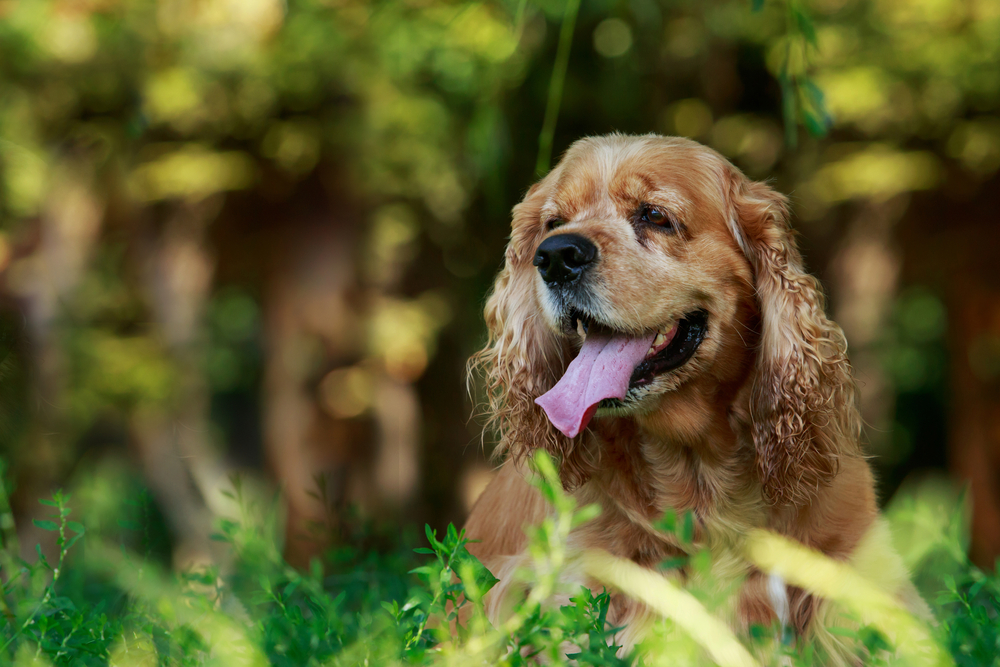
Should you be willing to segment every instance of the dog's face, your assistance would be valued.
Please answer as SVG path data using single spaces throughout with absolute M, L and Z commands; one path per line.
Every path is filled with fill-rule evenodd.
M 519 458 L 538 446 L 560 455 L 564 482 L 571 486 L 584 482 L 593 469 L 577 437 L 595 414 L 633 418 L 640 428 L 667 442 L 710 440 L 705 424 L 729 426 L 753 445 L 764 495 L 773 502 L 804 502 L 836 473 L 838 451 L 856 446 L 860 428 L 854 404 L 854 388 L 842 331 L 826 318 L 818 282 L 806 273 L 788 226 L 786 199 L 763 183 L 752 182 L 716 152 L 684 138 L 610 135 L 577 141 L 555 168 L 514 208 L 513 229 L 504 264 L 484 311 L 491 339 L 472 361 L 486 373 L 491 423 L 499 430 L 500 450 Z M 698 417 L 684 425 L 684 414 Z
M 684 139 L 611 137 L 584 140 L 575 144 L 555 170 L 527 197 L 515 219 L 515 236 L 533 240 L 534 295 L 540 315 L 554 334 L 568 337 L 578 350 L 589 332 L 596 330 L 653 339 L 631 375 L 625 399 L 604 398 L 597 414 L 647 411 L 655 406 L 657 396 L 674 390 L 698 373 L 711 373 L 716 361 L 731 365 L 734 350 L 726 350 L 728 335 L 743 325 L 744 305 L 752 304 L 752 269 L 728 225 L 723 162 L 706 148 Z

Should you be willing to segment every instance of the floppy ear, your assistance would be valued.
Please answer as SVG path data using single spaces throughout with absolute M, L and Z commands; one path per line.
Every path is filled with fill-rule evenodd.
M 765 499 L 772 504 L 803 504 L 809 502 L 821 486 L 831 481 L 838 472 L 839 457 L 859 455 L 860 422 L 851 367 L 846 355 L 847 344 L 841 328 L 825 316 L 823 295 L 817 279 L 803 271 L 802 260 L 789 227 L 787 199 L 762 183 L 751 182 L 734 168 L 730 174 L 730 226 L 752 265 L 756 292 L 761 313 L 762 329 L 750 407 L 753 438 Z
M 573 488 L 583 483 L 589 475 L 579 443 L 583 436 L 570 440 L 553 427 L 542 410 L 534 401 L 553 386 L 564 371 L 567 363 L 563 341 L 545 326 L 535 296 L 536 267 L 531 262 L 540 237 L 538 204 L 532 196 L 539 190 L 537 184 L 513 210 L 513 232 L 505 254 L 505 264 L 497 277 L 485 308 L 488 339 L 485 347 L 473 356 L 469 364 L 469 383 L 478 371 L 485 376 L 488 415 L 487 426 L 498 434 L 497 454 L 506 453 L 519 464 L 534 448 L 542 447 L 561 462 L 561 475 L 564 486 Z

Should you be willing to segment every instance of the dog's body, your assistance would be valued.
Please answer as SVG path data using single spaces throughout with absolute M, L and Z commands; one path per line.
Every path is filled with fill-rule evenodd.
M 550 509 L 523 477 L 523 459 L 533 448 L 542 447 L 559 457 L 564 486 L 582 503 L 600 503 L 603 514 L 572 533 L 573 547 L 597 547 L 649 567 L 682 552 L 673 538 L 652 526 L 668 509 L 695 513 L 695 542 L 718 554 L 737 552 L 741 537 L 754 527 L 774 530 L 837 559 L 850 560 L 861 542 L 880 530 L 873 478 L 860 447 L 860 422 L 843 333 L 825 317 L 818 281 L 806 274 L 786 222 L 786 199 L 763 184 L 751 182 L 716 152 L 682 138 L 610 136 L 580 140 L 514 210 L 513 230 L 504 265 L 485 310 L 491 340 L 473 363 L 485 371 L 490 394 L 490 414 L 508 460 L 474 507 L 467 524 L 473 552 L 501 579 L 490 605 L 497 616 L 526 542 L 522 526 L 539 523 Z M 734 625 L 770 624 L 778 617 L 801 633 L 808 629 L 820 603 L 799 589 L 777 591 L 766 575 L 745 564 L 732 573 L 745 578 L 734 606 Z M 618 595 L 611 609 L 615 625 L 638 620 L 642 606 Z M 907 581 L 898 592 L 913 597 Z

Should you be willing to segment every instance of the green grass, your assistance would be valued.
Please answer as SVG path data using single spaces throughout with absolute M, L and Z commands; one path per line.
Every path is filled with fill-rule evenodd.
M 530 535 L 533 566 L 524 570 L 526 596 L 500 629 L 491 627 L 483 615 L 482 596 L 496 580 L 466 549 L 467 539 L 451 525 L 443 534 L 380 530 L 355 519 L 347 523 L 348 538 L 304 571 L 291 568 L 280 556 L 271 504 L 253 500 L 237 481 L 230 495 L 240 518 L 219 521 L 217 538 L 226 544 L 226 563 L 180 573 L 166 571 L 152 539 L 148 498 L 141 495 L 123 508 L 116 541 L 106 529 L 93 534 L 74 519 L 69 494 L 58 493 L 43 502 L 51 516 L 35 524 L 55 537 L 54 557 L 46 559 L 39 547 L 35 562 L 21 560 L 5 492 L 0 499 L 0 527 L 3 533 L 0 665 L 483 665 L 560 664 L 604 665 L 823 664 L 823 650 L 773 628 L 754 628 L 745 636 L 733 636 L 717 618 L 731 589 L 712 581 L 710 557 L 695 550 L 685 562 L 666 563 L 667 570 L 684 565 L 690 573 L 685 590 L 661 577 L 637 591 L 664 615 L 633 655 L 618 658 L 607 619 L 609 595 L 561 589 L 560 575 L 576 556 L 564 548 L 569 530 L 594 516 L 596 508 L 579 508 L 559 489 L 550 460 L 538 458 L 538 484 L 557 511 Z M 866 664 L 954 664 L 963 666 L 1000 664 L 1000 579 L 975 568 L 966 560 L 960 499 L 925 490 L 907 496 L 886 511 L 900 537 L 901 549 L 938 621 L 930 628 L 907 616 L 872 617 L 838 630 Z M 642 574 L 599 554 L 586 561 L 589 572 L 624 589 L 641 582 Z M 930 635 L 941 653 L 917 653 L 891 644 L 908 622 Z M 688 518 L 668 516 L 659 526 L 683 538 L 691 533 Z M 571 602 L 562 608 L 545 602 L 560 589 Z M 780 545 L 768 552 L 780 559 Z

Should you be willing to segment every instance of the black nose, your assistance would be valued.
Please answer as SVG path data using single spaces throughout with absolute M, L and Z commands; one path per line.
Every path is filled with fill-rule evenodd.
M 566 284 L 577 280 L 590 264 L 594 263 L 597 253 L 597 248 L 589 239 L 577 234 L 559 234 L 548 238 L 541 243 L 534 257 L 533 263 L 538 269 L 545 282 L 552 284 Z

